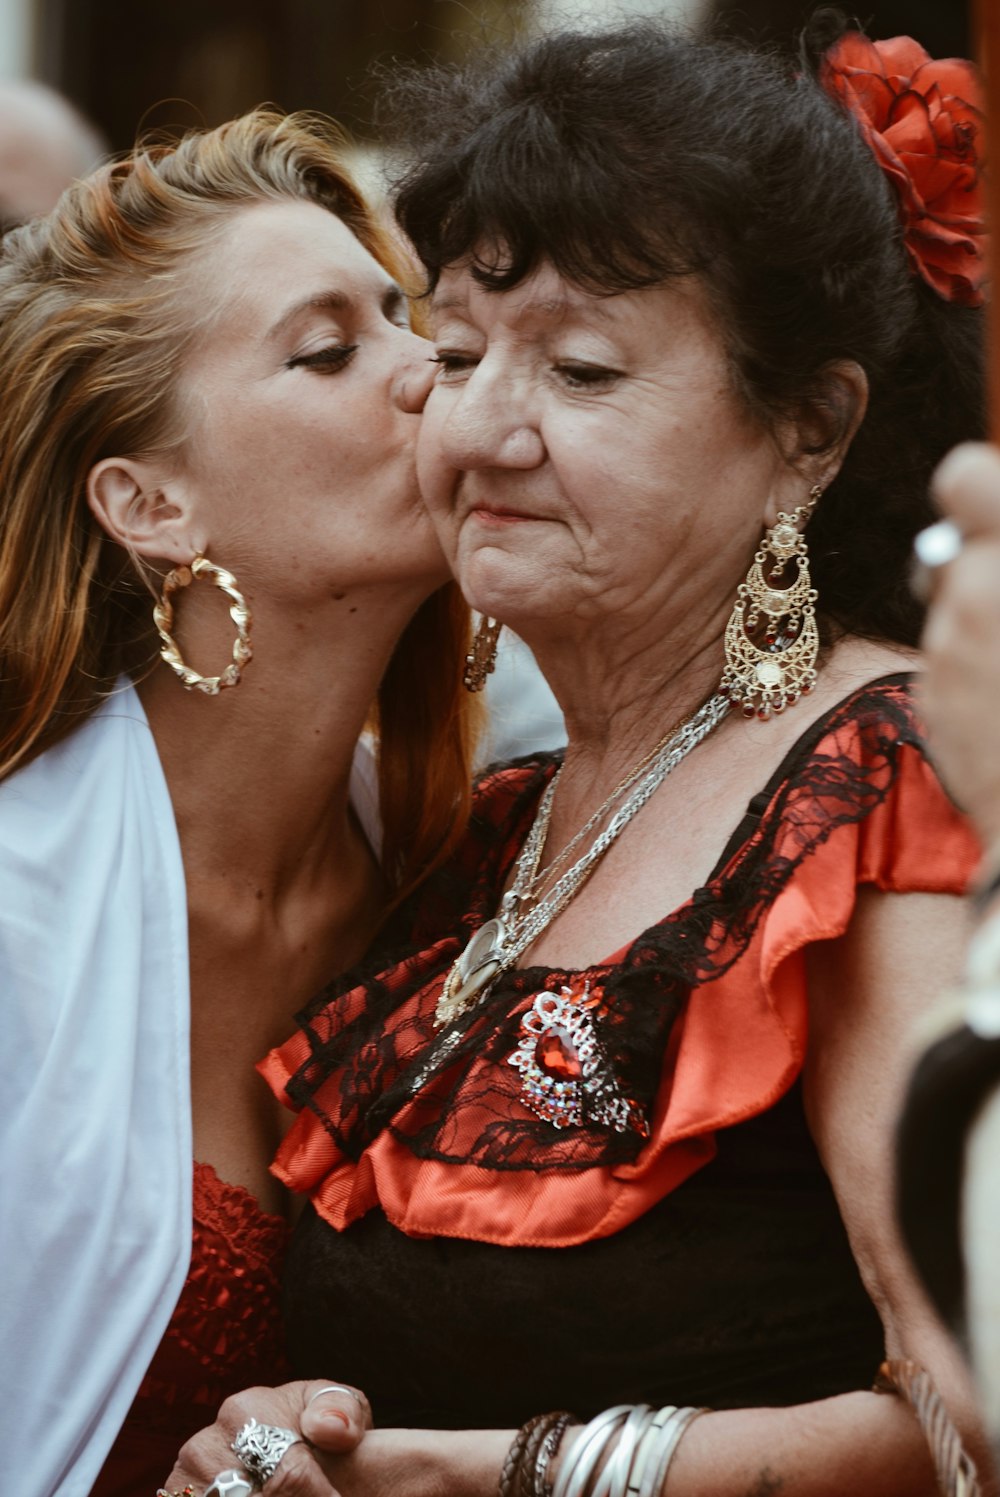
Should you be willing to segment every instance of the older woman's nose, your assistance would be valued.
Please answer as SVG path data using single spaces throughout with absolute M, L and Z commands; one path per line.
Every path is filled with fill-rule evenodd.
M 524 410 L 504 398 L 503 392 L 496 389 L 476 391 L 475 376 L 463 387 L 447 417 L 442 430 L 443 447 L 450 464 L 457 469 L 473 469 L 487 467 L 531 469 L 540 465 L 544 459 L 544 444 L 538 426 Z

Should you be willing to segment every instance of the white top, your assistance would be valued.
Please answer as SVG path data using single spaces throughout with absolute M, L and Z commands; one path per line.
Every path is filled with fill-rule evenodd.
M 488 731 L 478 757 L 480 765 L 511 759 L 526 754 L 556 749 L 565 745 L 567 735 L 559 706 L 527 645 L 508 628 L 503 628 L 499 638 L 495 672 L 487 678 L 484 696 L 488 710 Z
M 127 683 L 72 735 L 0 784 L 0 1456 L 0 1487 L 12 1497 L 87 1497 L 173 1312 L 188 1269 L 192 1237 L 192 1155 L 189 1050 L 189 974 L 185 880 L 173 810 L 151 731 L 135 690 Z M 351 795 L 369 837 L 378 846 L 373 756 L 367 745 L 356 756 Z
M 105 703 L 79 730 L 0 785 L 0 1483 L 19 1497 L 87 1497 L 170 1318 L 187 1272 L 191 1246 L 192 1149 L 188 1043 L 189 985 L 185 883 L 172 807 L 151 732 L 134 689 L 128 686 Z

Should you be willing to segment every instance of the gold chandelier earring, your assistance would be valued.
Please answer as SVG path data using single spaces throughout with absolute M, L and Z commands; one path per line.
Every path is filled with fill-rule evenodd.
M 790 513 L 779 512 L 775 523 L 766 532 L 745 580 L 740 586 L 725 634 L 726 665 L 719 689 L 748 716 L 766 720 L 814 689 L 819 641 L 815 612 L 817 593 L 811 582 L 804 529 L 824 490 L 818 485 L 811 488 L 809 500 Z M 787 574 L 791 564 L 795 567 L 794 577 Z
M 482 690 L 489 675 L 495 670 L 498 639 L 503 625 L 494 619 L 484 616 L 481 620 L 473 640 L 472 646 L 466 657 L 463 678 L 463 684 L 469 693 L 476 693 Z
M 178 675 L 186 689 L 216 696 L 223 688 L 239 685 L 243 669 L 253 655 L 251 639 L 252 613 L 231 572 L 211 563 L 204 555 L 198 555 L 191 563 L 171 570 L 164 579 L 161 599 L 153 607 L 153 618 L 163 643 L 160 656 Z M 174 625 L 173 596 L 196 580 L 208 580 L 230 598 L 229 613 L 238 631 L 233 645 L 232 660 L 218 676 L 206 677 L 187 665 L 171 632 Z

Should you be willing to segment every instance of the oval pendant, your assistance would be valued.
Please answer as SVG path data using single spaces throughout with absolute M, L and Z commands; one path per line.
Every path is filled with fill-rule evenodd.
M 505 925 L 498 916 L 486 921 L 473 936 L 449 972 L 435 1011 L 435 1026 L 440 1027 L 450 1023 L 468 1008 L 474 1000 L 487 986 L 500 970 L 502 953 L 507 934 Z

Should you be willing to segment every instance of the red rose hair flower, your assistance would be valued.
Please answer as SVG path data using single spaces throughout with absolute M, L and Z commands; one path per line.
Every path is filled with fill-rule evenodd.
M 902 37 L 875 43 L 855 32 L 849 32 L 826 53 L 819 75 L 822 86 L 856 117 L 865 137 L 898 195 L 904 226 L 904 242 L 913 269 L 944 299 L 966 305 L 982 305 L 986 277 L 983 167 L 984 139 L 981 87 L 974 65 L 962 60 L 934 61 L 913 39 Z

